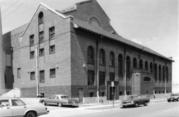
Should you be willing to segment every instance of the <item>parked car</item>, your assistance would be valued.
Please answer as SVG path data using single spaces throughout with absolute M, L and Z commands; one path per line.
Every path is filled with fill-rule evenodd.
M 30 105 L 27 104 L 19 98 L 0 98 L 0 117 L 36 117 L 41 115 L 46 114 L 49 112 L 47 108 L 43 105 L 42 104 Z
M 134 106 L 138 106 L 142 105 L 147 106 L 147 105 L 150 101 L 150 98 L 149 97 L 144 95 L 145 96 L 136 96 L 132 95 L 130 96 L 124 97 L 124 99 L 122 99 L 121 103 L 121 107 Z
M 78 107 L 79 105 L 79 101 L 76 99 L 69 98 L 67 95 L 55 94 L 57 95 L 52 95 L 51 97 L 40 99 L 40 102 L 44 104 L 45 105 L 50 105 L 65 106 L 71 106 Z
M 169 102 L 179 101 L 179 93 L 175 94 L 171 94 L 169 98 L 166 100 Z

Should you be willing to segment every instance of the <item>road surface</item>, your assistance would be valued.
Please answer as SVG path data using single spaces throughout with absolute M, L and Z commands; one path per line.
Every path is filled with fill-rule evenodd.
M 138 107 L 134 107 L 126 108 L 122 109 L 117 106 L 116 105 L 114 109 L 112 105 L 111 106 L 88 108 L 62 108 L 58 107 L 54 109 L 53 107 L 50 107 L 50 113 L 41 117 L 179 117 L 179 102 L 174 102 L 170 103 L 166 102 L 160 102 L 158 103 L 150 104 L 147 106 Z

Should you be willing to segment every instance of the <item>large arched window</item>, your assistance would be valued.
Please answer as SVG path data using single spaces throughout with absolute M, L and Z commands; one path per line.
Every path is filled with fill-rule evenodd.
M 87 63 L 90 64 L 94 64 L 94 60 L 95 62 L 94 57 L 94 48 L 91 46 L 89 46 L 87 50 Z
M 148 63 L 149 62 L 145 61 L 145 70 L 148 71 Z
M 139 64 L 139 68 L 142 69 L 143 69 L 143 61 L 144 60 L 140 59 Z
M 122 77 L 123 77 L 123 58 L 122 54 L 119 54 L 118 59 L 118 66 L 119 76 Z
M 105 66 L 106 62 L 105 59 L 106 61 L 105 57 L 105 53 L 104 49 L 100 49 L 99 58 L 99 63 L 100 65 Z
M 159 65 L 159 82 L 161 82 L 161 65 Z
M 135 58 L 133 58 L 133 68 L 135 68 L 136 70 L 137 66 L 137 59 Z
M 131 75 L 130 71 L 131 65 L 131 61 L 129 56 L 127 56 L 126 61 L 126 75 L 128 79 L 130 79 L 130 75 Z
M 152 74 L 153 70 L 153 65 L 151 61 L 150 66 L 150 71 Z
M 111 67 L 115 67 L 115 57 L 114 52 L 110 52 L 110 65 Z
M 40 12 L 38 16 L 38 24 L 43 24 L 44 22 L 44 17 L 43 12 Z

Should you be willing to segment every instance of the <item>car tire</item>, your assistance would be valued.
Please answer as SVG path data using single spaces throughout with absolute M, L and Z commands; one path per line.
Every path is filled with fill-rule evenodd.
M 57 103 L 57 106 L 62 107 L 62 104 L 61 103 Z
M 147 103 L 142 104 L 145 106 L 147 106 Z
M 24 116 L 27 117 L 37 117 L 36 113 L 31 111 L 29 112 Z

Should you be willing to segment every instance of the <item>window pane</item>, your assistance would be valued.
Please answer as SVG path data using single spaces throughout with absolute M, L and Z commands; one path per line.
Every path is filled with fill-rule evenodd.
M 55 35 L 55 27 L 53 26 L 54 27 L 50 27 L 49 30 L 49 40 L 50 40 L 54 39 Z
M 43 69 L 41 72 L 40 70 L 40 83 L 44 83 L 45 81 L 45 73 Z
M 30 72 L 30 80 L 35 80 L 35 72 Z
M 55 78 L 56 76 L 56 69 L 54 68 L 52 69 L 50 69 L 50 78 Z
M 94 85 L 94 81 L 95 77 L 94 75 L 94 71 L 90 70 L 88 70 L 88 85 Z

